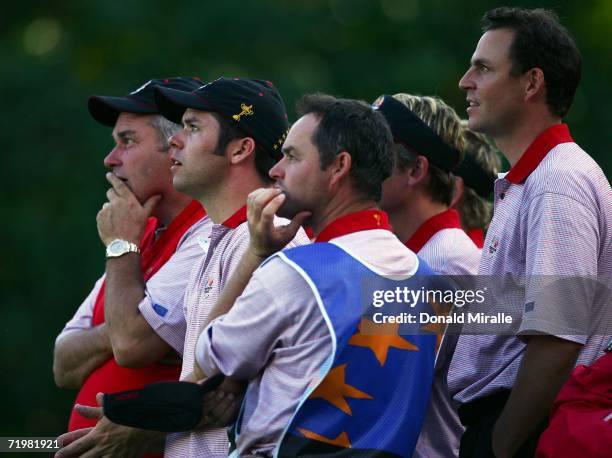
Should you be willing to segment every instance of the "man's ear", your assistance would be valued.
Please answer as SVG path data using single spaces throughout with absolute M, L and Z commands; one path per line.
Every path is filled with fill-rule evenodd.
M 331 179 L 330 184 L 334 184 L 337 183 L 349 175 L 352 164 L 352 157 L 347 151 L 343 151 L 336 155 L 333 161 L 328 167 L 327 171 L 330 173 Z
M 414 186 L 425 181 L 428 176 L 429 164 L 428 159 L 424 156 L 419 155 L 412 164 L 406 167 L 408 174 L 407 178 L 409 186 Z
M 227 154 L 231 164 L 237 164 L 241 162 L 254 155 L 256 146 L 254 139 L 250 137 L 245 137 L 243 138 L 235 139 L 229 142 L 226 149 L 226 156 Z
M 451 203 L 450 207 L 455 207 L 461 198 L 464 192 L 464 183 L 463 178 L 459 176 L 455 176 L 455 181 L 453 197 Z
M 527 71 L 523 77 L 525 81 L 524 92 L 524 96 L 525 102 L 536 97 L 545 97 L 545 76 L 543 72 L 540 68 L 535 67 Z

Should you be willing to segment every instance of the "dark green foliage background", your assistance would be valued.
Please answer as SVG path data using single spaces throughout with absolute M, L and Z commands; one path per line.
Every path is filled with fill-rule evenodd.
M 206 81 L 222 75 L 258 77 L 274 81 L 282 93 L 293 118 L 293 103 L 302 93 L 319 91 L 371 101 L 383 93 L 407 92 L 440 95 L 465 116 L 465 95 L 456 87 L 480 35 L 478 21 L 484 11 L 499 4 L 484 1 L 418 0 L 379 0 L 213 1 L 197 0 L 169 1 L 152 0 L 36 2 L 25 0 L 3 4 L 0 21 L 0 97 L 2 122 L 0 132 L 4 163 L 1 170 L 2 250 L 0 281 L 3 299 L 0 327 L 1 411 L 0 436 L 46 436 L 63 432 L 74 393 L 56 388 L 51 374 L 53 341 L 103 270 L 103 248 L 97 236 L 94 217 L 105 198 L 106 185 L 102 159 L 111 146 L 110 130 L 95 123 L 87 114 L 86 98 L 93 93 L 115 95 L 125 94 L 153 76 L 199 75 Z M 606 0 L 548 0 L 539 2 L 525 1 L 521 5 L 554 7 L 575 36 L 584 56 L 583 79 L 568 119 L 575 139 L 600 162 L 610 177 L 612 161 L 607 150 L 611 142 L 610 114 L 612 63 L 612 3 Z M 59 41 L 50 51 L 40 55 L 30 52 L 24 42 L 33 22 L 41 18 L 51 19 L 59 28 Z

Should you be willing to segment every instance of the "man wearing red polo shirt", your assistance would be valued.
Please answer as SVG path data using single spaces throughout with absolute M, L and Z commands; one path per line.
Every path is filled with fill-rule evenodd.
M 478 273 L 503 280 L 497 289 L 497 303 L 508 309 L 516 307 L 522 316 L 517 335 L 461 335 L 451 362 L 448 381 L 455 400 L 461 403 L 459 414 L 466 430 L 461 440 L 460 457 L 498 456 L 533 456 L 553 400 L 576 362 L 588 364 L 601 355 L 606 342 L 604 335 L 609 329 L 594 329 L 595 325 L 609 323 L 609 308 L 605 288 L 592 288 L 593 282 L 609 288 L 612 280 L 612 194 L 609 182 L 596 162 L 573 141 L 567 125 L 561 122 L 571 105 L 580 78 L 581 58 L 574 41 L 552 12 L 540 9 L 498 8 L 486 13 L 483 19 L 483 34 L 472 57 L 470 67 L 458 84 L 467 93 L 469 128 L 491 136 L 510 164 L 511 170 L 495 182 L 493 218 L 486 236 Z
M 192 264 L 205 255 L 198 241 L 208 237 L 212 224 L 197 201 L 173 188 L 172 183 L 169 137 L 181 127 L 161 117 L 154 99 L 154 91 L 157 85 L 192 91 L 201 85 L 200 79 L 178 77 L 151 80 L 124 97 L 92 96 L 87 103 L 90 113 L 97 122 L 113 128 L 113 138 L 116 144 L 104 160 L 104 164 L 111 172 L 106 175 L 111 186 L 107 193 L 108 202 L 104 204 L 97 218 L 98 231 L 102 242 L 107 246 L 105 275 L 99 279 L 89 295 L 57 338 L 54 356 L 54 373 L 57 384 L 62 387 L 79 388 L 76 404 L 95 406 L 97 392 L 111 392 L 141 387 L 150 382 L 178 379 L 185 332 L 185 321 L 182 311 L 182 302 Z M 97 419 L 86 418 L 73 408 L 68 431 L 93 427 Z M 142 440 L 119 446 L 124 454 L 146 449 L 147 442 Z

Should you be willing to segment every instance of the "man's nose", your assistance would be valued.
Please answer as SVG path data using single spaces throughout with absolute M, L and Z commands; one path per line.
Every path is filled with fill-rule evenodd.
M 120 166 L 122 163 L 119 152 L 119 147 L 115 146 L 108 154 L 104 159 L 103 163 L 106 168 L 111 169 Z

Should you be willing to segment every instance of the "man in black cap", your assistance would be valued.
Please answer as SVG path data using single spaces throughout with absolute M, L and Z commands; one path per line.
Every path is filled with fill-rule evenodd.
M 397 94 L 393 96 L 381 96 L 373 106 L 385 116 L 394 136 L 395 164 L 393 174 L 383 184 L 383 190 L 380 207 L 387 211 L 395 232 L 402 241 L 429 264 L 435 272 L 445 275 L 474 275 L 477 271 L 480 258 L 480 251 L 463 230 L 458 212 L 451 207 L 455 185 L 455 178 L 452 172 L 462 158 L 463 144 L 463 130 L 457 113 L 439 98 L 406 94 Z M 436 363 L 436 371 L 427 413 L 415 451 L 414 457 L 452 457 L 457 455 L 462 427 L 448 392 L 446 378 L 453 350 L 456 343 L 456 336 L 448 335 L 444 338 Z
M 383 184 L 381 208 L 388 212 L 391 223 L 398 237 L 412 250 L 428 262 L 434 271 L 448 275 L 462 275 L 474 273 L 478 267 L 479 251 L 462 229 L 457 211 L 451 208 L 455 185 L 455 177 L 452 172 L 462 159 L 464 139 L 460 120 L 455 111 L 439 98 L 406 94 L 397 94 L 393 96 L 381 96 L 373 106 L 384 115 L 394 136 L 395 162 L 394 172 Z
M 249 193 L 258 188 L 270 186 L 269 171 L 281 156 L 281 147 L 288 130 L 286 110 L 282 98 L 270 81 L 222 77 L 191 93 L 160 87 L 155 95 L 161 113 L 172 122 L 182 122 L 184 129 L 169 140 L 175 148 L 173 155 L 173 181 L 175 188 L 195 198 L 205 206 L 213 224 L 207 257 L 195 265 L 187 290 L 184 307 L 186 312 L 187 326 L 181 380 L 195 381 L 198 377 L 194 375 L 194 357 L 196 341 L 212 308 L 220 298 L 225 285 L 235 269 L 250 240 L 246 216 L 246 200 Z M 165 456 L 228 456 L 228 443 L 226 431 L 221 428 L 208 428 L 204 430 L 173 434 L 168 437 Z M 308 243 L 308 238 L 301 230 L 291 245 Z
M 191 266 L 206 253 L 199 244 L 209 236 L 212 224 L 199 203 L 173 188 L 172 183 L 169 137 L 181 127 L 161 117 L 154 96 L 155 87 L 194 90 L 202 84 L 197 78 L 172 78 L 162 80 L 151 80 L 125 97 L 91 96 L 88 105 L 90 113 L 98 123 L 112 127 L 115 146 L 104 160 L 111 186 L 107 193 L 108 202 L 104 204 L 97 217 L 98 232 L 106 248 L 107 261 L 105 273 L 57 338 L 54 359 L 54 373 L 59 387 L 80 388 L 75 404 L 95 406 L 97 392 L 111 392 L 140 387 L 153 381 L 178 379 L 185 329 L 182 300 Z M 82 416 L 77 410 L 72 410 L 69 431 L 95 426 L 96 421 Z M 140 440 L 130 444 L 116 440 L 113 446 L 123 454 L 141 451 L 147 445 Z

